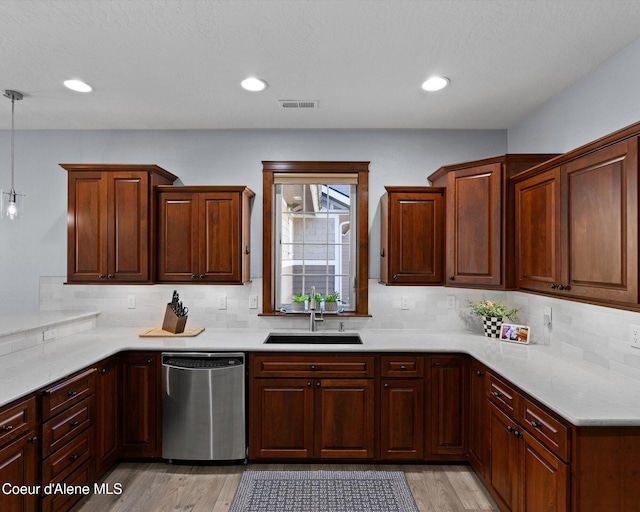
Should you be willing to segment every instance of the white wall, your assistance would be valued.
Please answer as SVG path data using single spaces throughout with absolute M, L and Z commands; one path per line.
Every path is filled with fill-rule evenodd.
M 0 316 L 38 311 L 38 281 L 40 276 L 66 276 L 66 235 L 67 173 L 57 164 L 94 162 L 113 163 L 154 163 L 180 176 L 179 184 L 192 185 L 228 184 L 249 186 L 256 194 L 251 221 L 252 254 L 251 275 L 261 277 L 262 160 L 370 160 L 370 277 L 377 278 L 379 270 L 379 199 L 386 185 L 427 185 L 427 175 L 444 165 L 506 153 L 506 131 L 497 130 L 322 130 L 130 131 L 20 131 L 16 132 L 16 189 L 26 193 L 25 216 L 20 223 L 0 222 Z M 9 188 L 9 132 L 1 131 L 0 140 L 0 187 Z
M 512 153 L 564 153 L 631 124 L 640 121 L 640 97 L 638 93 L 640 81 L 640 39 L 630 45 L 585 76 L 542 105 L 508 130 L 508 150 Z

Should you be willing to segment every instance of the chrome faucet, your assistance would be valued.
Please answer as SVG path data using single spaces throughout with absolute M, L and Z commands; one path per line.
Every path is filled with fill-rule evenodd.
M 311 286 L 311 291 L 309 303 L 309 332 L 317 332 L 317 327 L 316 322 L 323 322 L 323 316 L 322 311 L 320 318 L 316 317 L 316 312 L 317 302 L 315 296 L 316 292 L 315 290 L 315 286 Z

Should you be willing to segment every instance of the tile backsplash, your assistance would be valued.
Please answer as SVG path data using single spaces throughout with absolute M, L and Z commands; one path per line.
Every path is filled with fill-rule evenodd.
M 347 330 L 386 329 L 416 329 L 436 331 L 467 330 L 482 332 L 480 319 L 470 314 L 467 302 L 484 297 L 498 299 L 519 308 L 517 323 L 530 325 L 533 343 L 543 344 L 566 355 L 587 361 L 606 369 L 640 380 L 640 351 L 630 347 L 630 324 L 640 325 L 640 313 L 631 312 L 519 292 L 488 291 L 457 288 L 409 286 L 385 286 L 369 280 L 369 317 L 333 319 L 327 315 L 319 330 L 337 330 L 341 320 Z M 111 326 L 149 328 L 161 326 L 166 305 L 170 300 L 174 289 L 178 290 L 181 300 L 189 309 L 189 326 L 203 326 L 209 329 L 259 329 L 268 330 L 305 329 L 308 321 L 304 318 L 278 318 L 258 316 L 261 306 L 262 279 L 258 279 L 241 286 L 199 285 L 64 285 L 65 277 L 40 277 L 40 307 L 41 311 L 60 310 L 98 310 L 97 326 Z M 552 325 L 546 327 L 543 320 L 545 307 L 552 308 Z M 258 296 L 258 309 L 249 308 L 251 295 Z M 226 296 L 226 309 L 218 309 L 219 299 Z M 129 296 L 135 296 L 135 309 L 128 309 Z M 449 296 L 455 297 L 455 309 L 448 309 Z M 401 309 L 403 301 L 410 309 Z

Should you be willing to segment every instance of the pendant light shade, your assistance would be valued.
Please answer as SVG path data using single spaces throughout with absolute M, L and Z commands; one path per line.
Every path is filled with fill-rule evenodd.
M 19 92 L 11 90 L 4 90 L 4 96 L 10 99 L 12 104 L 11 123 L 11 188 L 9 191 L 1 190 L 0 211 L 0 218 L 8 220 L 17 220 L 22 217 L 23 209 L 23 204 L 24 194 L 17 193 L 15 189 L 14 156 L 14 136 L 15 132 L 14 125 L 14 117 L 15 101 L 23 100 L 23 95 Z

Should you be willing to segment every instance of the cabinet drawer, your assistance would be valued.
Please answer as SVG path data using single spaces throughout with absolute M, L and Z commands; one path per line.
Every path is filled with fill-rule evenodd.
M 42 409 L 43 422 L 63 411 L 70 406 L 79 402 L 94 392 L 96 369 L 92 368 L 80 374 L 65 380 L 43 391 L 42 403 L 43 411 Z
M 527 399 L 523 399 L 522 410 L 522 415 L 519 422 L 547 448 L 564 461 L 569 461 L 570 441 L 570 431 L 559 419 L 537 406 Z
M 375 356 L 353 356 L 345 355 L 333 356 L 310 354 L 306 355 L 278 356 L 262 355 L 253 356 L 251 366 L 254 377 L 305 377 L 309 378 L 320 377 L 328 377 L 359 378 L 366 377 L 373 378 Z
M 518 410 L 520 396 L 514 389 L 503 381 L 499 379 L 494 375 L 490 373 L 489 378 L 489 383 L 488 396 L 490 400 L 502 410 L 513 417 L 519 417 L 515 414 Z
M 403 378 L 418 377 L 422 377 L 424 373 L 424 358 L 420 356 L 402 355 L 395 356 L 381 356 L 381 377 L 398 377 Z
M 93 429 L 90 428 L 81 433 L 42 462 L 42 482 L 61 482 L 67 476 L 91 458 Z
M 36 421 L 36 402 L 34 397 L 14 405 L 1 410 L 0 415 L 0 447 L 21 436 L 30 430 L 35 429 Z
M 71 506 L 85 496 L 83 493 L 71 493 L 57 492 L 59 493 L 50 494 L 44 497 L 42 501 L 42 512 L 53 512 L 66 511 L 70 510 Z M 85 486 L 91 486 L 93 479 L 90 461 L 87 461 L 80 467 L 75 470 L 72 474 L 65 478 L 64 484 L 69 488 L 78 489 Z M 89 489 L 93 492 L 93 486 Z
M 93 423 L 94 397 L 90 396 L 89 398 L 73 406 L 59 415 L 43 424 L 42 443 L 43 458 L 47 457 L 56 450 L 61 447 L 81 432 L 90 427 Z

